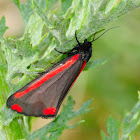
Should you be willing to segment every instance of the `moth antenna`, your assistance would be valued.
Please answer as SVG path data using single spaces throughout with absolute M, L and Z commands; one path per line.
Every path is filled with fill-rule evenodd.
M 95 32 L 93 39 L 91 42 L 92 42 L 98 39 L 102 36 L 107 32 L 112 29 L 120 27 L 121 26 L 114 26 L 116 27 L 112 27 L 103 32 L 102 34 L 95 39 L 95 34 L 98 32 Z

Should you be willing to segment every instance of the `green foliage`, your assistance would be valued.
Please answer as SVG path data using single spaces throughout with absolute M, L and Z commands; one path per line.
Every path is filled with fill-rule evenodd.
M 77 124 L 67 125 L 67 124 L 71 119 L 77 116 L 85 113 L 86 112 L 90 111 L 91 109 L 86 108 L 91 104 L 92 100 L 90 100 L 83 104 L 80 109 L 74 112 L 73 110 L 74 104 L 74 102 L 70 96 L 68 99 L 67 105 L 64 106 L 62 112 L 61 110 L 61 114 L 57 116 L 57 118 L 52 121 L 52 122 L 47 125 L 36 131 L 32 134 L 29 137 L 30 140 L 35 140 L 37 138 L 41 139 L 45 138 L 51 140 L 57 140 L 58 138 L 62 133 L 65 129 L 70 129 L 78 125 L 83 122 L 85 121 L 80 120 L 82 121 L 75 123 Z M 49 136 L 47 135 L 50 134 Z
M 140 126 L 140 98 L 139 100 L 132 109 L 130 113 L 126 114 L 126 115 L 123 121 L 123 127 L 122 140 L 126 140 L 128 139 L 133 140 L 132 134 L 137 127 Z
M 129 140 L 127 139 L 132 140 L 134 140 L 132 134 L 137 127 L 140 126 L 140 100 L 139 100 L 129 113 L 126 114 L 123 121 L 122 126 L 122 132 L 119 130 L 121 130 L 120 127 L 120 122 L 119 122 L 115 120 L 111 117 L 108 119 L 107 124 L 107 131 L 109 136 L 106 136 L 104 132 L 102 131 L 101 130 L 102 139 L 105 140 Z M 121 136 L 121 138 L 118 137 Z
M 98 65 L 101 65 L 107 62 L 107 59 L 104 59 L 100 60 L 95 60 L 88 62 L 84 69 L 85 70 L 96 68 Z
M 119 140 L 119 128 L 120 130 L 119 126 L 120 128 L 120 123 L 112 118 L 113 117 L 109 117 L 107 123 L 107 131 L 109 135 L 110 136 L 106 136 L 104 132 L 102 130 L 101 133 L 103 140 Z
M 37 136 L 41 139 L 45 139 L 47 138 L 46 134 L 50 134 L 48 139 L 57 139 L 61 135 L 64 130 L 68 128 L 72 128 L 84 121 L 81 121 L 71 126 L 67 126 L 68 121 L 75 117 L 84 113 L 91 110 L 87 108 L 91 101 L 86 102 L 78 111 L 72 112 L 74 103 L 70 97 L 67 104 L 64 108 L 60 115 L 56 118 L 49 124 L 38 130 L 31 135 L 29 131 L 30 125 L 30 121 L 28 118 L 11 111 L 6 107 L 5 102 L 9 95 L 13 93 L 24 85 L 30 81 L 36 76 L 38 72 L 41 72 L 51 66 L 51 62 L 56 62 L 60 60 L 61 56 L 58 52 L 54 51 L 54 47 L 59 50 L 66 51 L 72 49 L 76 45 L 76 41 L 74 36 L 75 30 L 77 30 L 78 38 L 81 42 L 85 39 L 92 36 L 95 32 L 101 30 L 105 25 L 123 15 L 140 6 L 140 1 L 138 0 L 132 1 L 134 0 L 119 0 L 106 0 L 108 1 L 100 0 L 73 0 L 68 1 L 64 0 L 61 1 L 62 8 L 59 10 L 53 10 L 58 1 L 56 0 L 39 0 L 27 0 L 27 2 L 22 4 L 19 0 L 12 0 L 16 5 L 19 9 L 25 24 L 25 31 L 24 35 L 20 38 L 11 37 L 7 38 L 2 37 L 5 32 L 7 28 L 5 25 L 5 20 L 4 16 L 0 21 L 0 88 L 0 131 L 0 137 L 4 139 L 16 140 L 19 139 L 35 139 Z M 112 119 L 108 123 L 108 132 L 110 135 L 110 139 L 115 137 L 110 133 L 115 133 L 117 138 L 118 127 L 118 123 Z M 97 60 L 99 61 L 89 63 L 86 69 L 103 63 L 106 61 L 104 60 Z M 111 122 L 115 125 L 111 127 Z M 113 128 L 113 132 L 109 131 Z M 123 132 L 128 135 L 126 131 Z M 103 134 L 105 139 L 107 137 Z
M 0 21 L 0 28 L 1 26 L 0 31 L 0 39 L 2 37 L 5 32 L 5 31 L 9 28 L 5 26 L 5 18 L 3 16 Z

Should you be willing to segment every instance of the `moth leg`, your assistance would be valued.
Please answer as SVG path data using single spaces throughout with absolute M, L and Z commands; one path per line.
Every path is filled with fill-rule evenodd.
M 77 42 L 79 46 L 81 45 L 77 37 L 77 33 L 76 35 L 77 31 L 76 29 L 75 33 L 75 37 Z

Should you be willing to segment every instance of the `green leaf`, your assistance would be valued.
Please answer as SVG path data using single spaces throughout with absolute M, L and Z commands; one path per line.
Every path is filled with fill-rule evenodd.
M 46 9 L 45 7 L 46 11 L 52 10 L 56 5 L 58 1 L 59 3 L 59 0 L 46 0 Z
M 9 126 L 9 125 L 15 117 L 19 116 L 23 116 L 19 114 L 10 110 L 11 109 L 7 109 L 6 105 L 3 105 L 3 106 L 0 113 L 0 124 L 2 124 L 4 126 Z
M 0 38 L 3 36 L 5 32 L 8 28 L 9 27 L 5 26 L 5 17 L 2 17 L 0 21 Z
M 116 121 L 111 117 L 108 119 L 107 124 L 107 129 L 108 135 L 107 135 L 102 131 L 101 130 L 101 135 L 103 140 L 119 140 L 119 134 L 121 133 L 121 137 L 120 139 L 122 140 L 126 140 L 131 139 L 129 140 L 134 140 L 133 136 L 132 135 L 132 134 L 137 127 L 140 126 L 140 99 L 132 109 L 130 113 L 127 113 L 125 117 L 124 118 L 122 126 L 122 132 L 119 132 L 120 130 L 120 122 Z
M 101 130 L 101 135 L 103 140 L 119 140 L 119 136 L 120 124 L 119 122 L 115 120 L 111 117 L 109 117 L 107 121 L 107 131 L 109 136 L 106 136 L 104 132 L 102 131 Z
M 38 0 L 40 1 L 36 0 L 34 0 L 30 1 L 32 0 L 27 0 L 27 2 L 25 3 L 20 3 L 20 1 L 18 0 L 12 0 L 19 9 L 23 18 L 24 22 L 24 23 L 26 26 L 29 20 L 31 15 L 34 14 L 34 9 L 32 9 L 32 1 L 36 3 L 37 3 L 38 6 L 42 8 L 39 8 L 43 10 L 44 11 L 48 10 L 47 11 L 53 7 L 58 0 L 52 0 L 54 1 L 50 0 Z
M 61 14 L 64 14 L 71 5 L 72 4 L 72 0 L 66 1 L 68 0 L 61 0 L 62 6 L 61 10 Z
M 6 140 L 5 135 L 1 130 L 0 132 L 0 137 L 2 140 Z
M 132 134 L 137 127 L 140 126 L 140 99 L 132 109 L 130 113 L 126 114 L 126 115 L 123 122 L 123 126 L 122 139 L 120 140 L 125 140 L 132 139 Z
M 94 60 L 87 63 L 84 69 L 85 70 L 96 68 L 97 66 L 102 65 L 107 62 L 107 59 L 103 59 L 99 60 Z
M 75 111 L 73 111 L 74 106 L 74 102 L 72 98 L 70 97 L 69 96 L 67 104 L 64 106 L 62 111 L 61 111 L 60 115 L 59 115 L 50 123 L 38 130 L 32 133 L 29 138 L 30 140 L 34 140 L 38 138 L 41 139 L 42 139 L 48 134 L 49 134 L 48 139 L 53 140 L 57 140 L 60 135 L 61 135 L 64 130 L 69 128 L 70 129 L 78 125 L 84 121 L 81 121 L 75 124 L 68 126 L 67 123 L 73 118 L 77 116 L 85 113 L 91 110 L 87 107 L 91 104 L 92 100 L 90 100 L 83 104 L 81 108 L 79 110 Z
M 139 7 L 140 5 L 140 1 L 138 0 L 135 1 L 131 0 L 119 0 L 121 1 L 115 0 L 106 0 L 108 1 L 100 0 L 92 0 L 94 1 L 87 0 L 83 0 L 81 3 L 83 4 L 78 3 L 78 1 L 77 0 L 73 1 L 74 5 L 71 6 L 69 10 L 68 8 L 68 13 L 66 13 L 65 17 L 70 16 L 68 15 L 73 14 L 73 18 L 70 20 L 70 24 L 67 32 L 67 36 L 73 36 L 75 31 L 80 29 L 79 34 L 79 40 L 83 40 L 91 35 L 97 31 L 101 30 L 106 24 L 129 12 L 135 8 Z M 77 16 L 80 14 L 80 15 L 78 18 Z
M 49 28 L 52 28 L 52 24 L 51 23 L 45 14 L 41 8 L 40 10 L 40 8 L 35 1 L 32 1 L 33 7 L 33 8 L 38 15 L 43 19 L 41 20 L 45 20 L 44 21 Z
M 31 43 L 33 47 L 34 46 L 38 45 L 41 40 L 42 40 L 42 33 L 44 25 L 44 23 L 41 18 L 37 15 L 31 15 L 28 23 L 26 29 L 25 33 L 24 38 L 26 38 L 26 36 L 30 38 L 31 40 L 30 41 L 30 45 Z
M 30 40 L 29 36 L 26 35 L 24 39 L 19 39 L 11 38 L 11 40 L 5 40 L 5 44 L 8 43 L 9 45 L 9 41 L 11 42 L 10 47 L 7 48 L 6 45 L 2 45 L 3 52 L 8 55 L 5 55 L 5 58 L 8 63 L 8 67 L 7 78 L 5 79 L 10 80 L 11 80 L 12 76 L 14 76 L 14 74 L 19 73 L 27 74 L 30 73 L 30 72 L 32 68 L 29 70 L 28 67 L 29 66 L 34 62 L 38 60 L 38 57 L 39 53 L 38 49 L 31 47 Z

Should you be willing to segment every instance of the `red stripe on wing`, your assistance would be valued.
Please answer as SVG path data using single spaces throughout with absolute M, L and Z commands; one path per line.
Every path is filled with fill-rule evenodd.
M 55 115 L 56 109 L 57 108 L 52 107 L 50 108 L 45 108 L 47 109 L 43 110 L 43 114 L 48 115 Z
M 15 110 L 19 112 L 22 112 L 22 107 L 17 104 L 15 104 L 11 106 L 11 109 Z
M 79 54 L 77 54 L 73 56 L 72 55 L 71 59 L 70 59 L 64 63 L 65 64 L 60 65 L 60 67 L 51 72 L 47 74 L 42 78 L 38 81 L 29 87 L 29 88 L 22 92 L 18 92 L 14 94 L 15 99 L 16 98 L 19 98 L 24 95 L 33 90 L 39 87 L 46 81 L 56 75 L 72 65 L 73 64 L 79 59 Z

